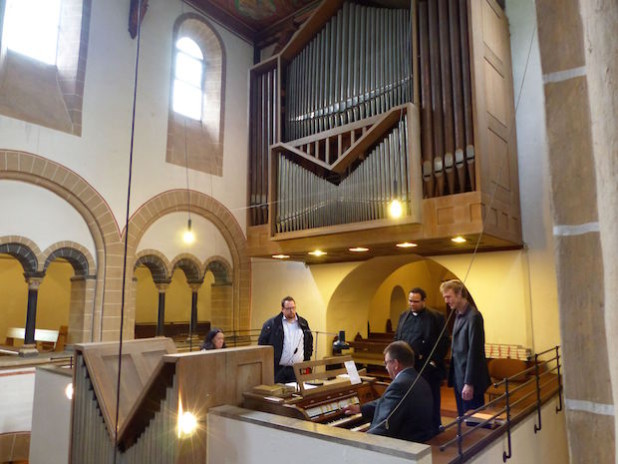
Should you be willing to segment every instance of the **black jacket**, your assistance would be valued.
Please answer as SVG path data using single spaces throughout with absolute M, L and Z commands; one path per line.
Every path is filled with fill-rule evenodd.
M 434 434 L 432 422 L 432 393 L 426 380 L 422 377 L 414 384 L 419 374 L 412 368 L 407 368 L 400 372 L 390 384 L 382 396 L 378 399 L 360 406 L 363 417 L 373 419 L 368 433 L 387 436 L 410 441 L 424 442 L 430 439 Z M 397 406 L 397 409 L 388 420 L 388 428 L 385 421 Z M 405 395 L 413 383 L 413 389 L 406 397 Z
M 283 315 L 281 313 L 267 320 L 263 325 L 258 340 L 258 345 L 271 345 L 274 349 L 274 361 L 275 371 L 279 368 L 279 364 L 283 349 L 284 332 L 282 322 Z M 313 336 L 308 324 L 307 320 L 297 315 L 299 325 L 303 332 L 304 361 L 309 361 L 313 352 Z
M 480 312 L 469 304 L 464 316 L 458 316 L 453 329 L 452 357 L 450 365 L 449 378 L 449 385 L 461 390 L 465 384 L 473 385 L 475 394 L 484 392 L 491 383 L 485 355 L 485 342 L 483 318 Z
M 435 367 L 428 365 L 425 370 L 423 376 L 427 378 L 431 378 L 440 381 L 446 377 L 446 370 L 444 360 L 450 344 L 448 332 L 444 331 L 441 338 L 440 335 L 445 325 L 445 319 L 444 315 L 433 309 L 427 307 L 416 316 L 414 316 L 409 309 L 400 316 L 394 340 L 402 340 L 407 342 L 415 352 L 416 357 L 415 368 L 419 372 L 425 363 L 434 345 L 438 342 L 435 350 L 429 361 L 435 362 Z M 419 327 L 412 327 L 416 323 Z

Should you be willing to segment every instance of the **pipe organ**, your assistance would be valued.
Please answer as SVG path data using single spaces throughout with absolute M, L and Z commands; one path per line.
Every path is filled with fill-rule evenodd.
M 273 382 L 272 347 L 249 347 L 176 354 L 172 339 L 159 338 L 124 341 L 123 346 L 119 407 L 116 411 L 116 401 L 118 366 L 118 343 L 110 342 L 75 345 L 74 392 L 72 407 L 70 463 L 121 464 L 156 463 L 162 464 L 206 462 L 208 438 L 206 415 L 210 407 L 226 404 L 242 404 L 242 393 L 258 385 Z M 180 421 L 185 413 L 192 413 L 196 427 L 191 431 L 187 430 Z
M 376 229 L 363 240 L 366 245 L 393 244 L 393 240 L 427 240 L 448 252 L 447 246 L 437 241 L 459 233 L 478 234 L 482 229 L 486 238 L 480 248 L 506 248 L 521 245 L 514 111 L 508 27 L 504 12 L 496 0 L 400 0 L 367 2 L 360 0 L 327 0 L 321 3 L 280 52 L 254 66 L 250 71 L 249 224 L 250 253 L 255 256 L 306 249 L 307 237 L 320 236 L 322 244 L 342 247 L 344 233 Z M 386 218 L 386 205 L 395 198 L 404 203 L 404 217 L 396 222 Z M 396 225 L 401 237 L 389 239 L 386 228 Z

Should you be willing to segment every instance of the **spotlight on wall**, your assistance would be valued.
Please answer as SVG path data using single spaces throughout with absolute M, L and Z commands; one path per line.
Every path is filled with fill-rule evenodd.
M 69 383 L 66 387 L 64 391 L 65 392 L 65 396 L 70 400 L 72 400 L 73 396 L 73 392 L 74 392 L 72 383 Z
M 186 437 L 190 436 L 194 433 L 197 428 L 198 423 L 197 419 L 195 415 L 187 411 L 186 411 L 179 415 L 178 422 L 178 437 Z
M 195 235 L 192 229 L 192 223 L 191 219 L 188 219 L 187 229 L 184 231 L 183 236 L 183 242 L 188 245 L 194 244 L 195 240 Z
M 452 242 L 460 244 L 462 243 L 466 243 L 468 241 L 462 236 L 456 236 L 451 239 Z
M 398 219 L 402 217 L 403 213 L 403 204 L 398 199 L 394 199 L 389 203 L 388 208 L 388 213 L 390 218 L 394 219 Z

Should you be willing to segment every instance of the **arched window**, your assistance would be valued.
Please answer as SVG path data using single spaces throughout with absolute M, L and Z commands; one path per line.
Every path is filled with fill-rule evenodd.
M 0 75 L 4 76 L 0 93 L 0 114 L 79 136 L 82 132 L 82 106 L 84 91 L 90 16 L 92 0 L 0 0 L 0 56 Z
M 195 120 L 202 120 L 203 94 L 204 58 L 200 48 L 195 41 L 185 36 L 180 38 L 176 42 L 176 54 L 174 66 L 173 107 L 174 111 Z
M 61 0 L 7 0 L 3 32 L 3 41 L 9 49 L 50 65 L 56 64 Z
M 170 98 L 170 108 L 168 121 L 167 162 L 215 175 L 223 176 L 223 125 L 225 58 L 223 43 L 216 30 L 203 17 L 189 12 L 178 18 L 174 27 Z

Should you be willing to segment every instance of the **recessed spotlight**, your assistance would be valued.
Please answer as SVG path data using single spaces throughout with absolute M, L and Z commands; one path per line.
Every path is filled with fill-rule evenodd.
M 328 253 L 323 251 L 322 251 L 318 249 L 313 251 L 312 251 L 307 254 L 317 257 L 320 257 L 325 255 Z
M 365 247 L 352 247 L 354 248 L 349 248 L 349 251 L 352 252 L 360 253 L 369 251 L 369 249 Z
M 466 240 L 463 236 L 456 236 L 451 239 L 452 242 L 460 244 L 463 243 L 467 242 L 467 238 Z
M 277 259 L 281 259 L 281 260 L 285 259 L 289 259 L 290 257 L 289 255 L 281 254 L 275 254 L 277 255 L 272 255 L 272 258 Z
M 415 243 L 407 242 L 402 242 L 404 243 L 400 243 L 396 244 L 397 247 L 402 248 L 411 248 L 419 246 Z

